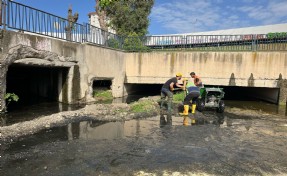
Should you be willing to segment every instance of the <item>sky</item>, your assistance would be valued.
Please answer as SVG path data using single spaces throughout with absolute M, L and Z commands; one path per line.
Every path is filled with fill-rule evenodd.
M 150 21 L 149 31 L 149 35 L 154 35 L 177 34 L 199 32 L 219 30 L 266 25 L 275 24 L 287 23 L 287 0 L 156 0 L 149 17 Z M 13 0 L 16 2 L 62 17 L 66 18 L 69 6 L 72 6 L 73 13 L 78 12 L 79 16 L 78 23 L 88 23 L 88 13 L 95 11 L 95 0 Z

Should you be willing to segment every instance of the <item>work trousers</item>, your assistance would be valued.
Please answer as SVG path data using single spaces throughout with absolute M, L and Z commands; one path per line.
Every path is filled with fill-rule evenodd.
M 167 96 L 168 98 L 167 102 L 168 108 L 168 110 L 171 110 L 172 102 L 173 98 L 173 94 L 169 89 L 163 88 L 161 90 L 161 108 L 163 108 L 163 104 L 165 99 L 166 99 Z
M 200 92 L 195 91 L 197 92 L 192 92 L 188 93 L 188 94 L 185 98 L 183 104 L 185 105 L 189 105 L 191 100 L 193 105 L 194 104 L 200 95 Z

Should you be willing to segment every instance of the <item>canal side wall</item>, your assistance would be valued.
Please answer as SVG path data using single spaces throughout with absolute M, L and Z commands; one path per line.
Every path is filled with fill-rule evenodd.
M 111 80 L 112 83 L 111 88 L 113 97 L 121 97 L 127 95 L 126 90 L 124 84 L 126 78 L 126 74 L 125 72 L 126 68 L 125 57 L 125 53 L 121 51 L 102 47 L 95 45 L 88 44 L 84 44 L 85 59 L 84 64 L 80 67 L 84 68 L 81 70 L 87 75 L 86 80 L 87 84 L 82 87 L 84 90 L 88 90 L 87 97 L 90 97 L 92 94 L 93 81 L 100 80 Z
M 171 77 L 174 77 L 177 72 L 183 73 L 183 77 L 190 78 L 189 72 L 194 72 L 202 78 L 203 83 L 207 85 L 226 86 L 256 87 L 273 88 L 278 88 L 278 90 L 273 90 L 270 92 L 263 92 L 259 91 L 252 92 L 254 97 L 261 98 L 274 103 L 278 103 L 278 96 L 279 98 L 279 104 L 286 104 L 286 88 L 282 81 L 286 80 L 287 74 L 287 52 L 277 52 L 273 51 L 267 52 L 196 52 L 183 51 L 175 52 L 168 52 L 157 51 L 159 52 L 143 53 L 126 53 L 125 57 L 126 61 L 126 83 L 137 84 L 162 84 Z
M 125 72 L 125 61 L 124 57 L 125 53 L 121 51 L 104 48 L 99 46 L 86 43 L 75 43 L 43 36 L 13 31 L 7 31 L 1 30 L 0 41 L 0 112 L 5 111 L 6 77 L 8 72 L 9 66 L 14 63 L 38 67 L 44 67 L 53 68 L 58 67 L 63 68 L 68 68 L 68 72 L 64 69 L 58 72 L 58 101 L 70 104 L 83 103 L 94 101 L 92 88 L 94 80 L 111 80 L 112 84 L 111 86 L 113 97 L 121 97 L 127 94 L 124 86 L 124 82 L 126 77 Z M 44 85 L 39 85 L 39 87 L 49 87 L 43 82 L 40 83 Z
M 146 53 L 129 53 L 86 43 L 74 43 L 62 40 L 19 32 L 2 30 L 0 37 L 0 111 L 4 110 L 5 105 L 6 81 L 6 77 L 9 66 L 15 62 L 36 67 L 42 66 L 47 67 L 63 67 L 68 68 L 68 73 L 64 71 L 59 73 L 58 87 L 59 101 L 66 103 L 83 103 L 94 101 L 92 97 L 92 91 L 93 81 L 98 80 L 112 80 L 111 90 L 114 97 L 121 97 L 126 95 L 129 88 L 127 83 L 134 84 L 162 84 L 169 78 L 174 76 L 178 72 L 183 73 L 184 77 L 189 78 L 189 73 L 193 71 L 200 75 L 205 85 L 259 87 L 276 88 L 280 88 L 280 102 L 286 103 L 287 90 L 285 81 L 287 76 L 287 52 L 205 52 L 183 51 L 174 52 L 158 51 Z M 278 98 L 278 94 L 272 93 L 271 99 L 275 100 Z M 62 74 L 67 74 L 65 78 Z M 28 61 L 24 59 L 32 59 Z M 39 63 L 40 60 L 44 61 Z
M 264 87 L 274 88 L 278 86 L 278 79 L 286 79 L 287 75 L 287 52 L 187 52 L 181 51 L 179 52 L 162 52 L 140 53 L 126 53 L 125 57 L 126 61 L 126 67 L 127 83 L 140 83 L 161 84 L 171 77 L 175 76 L 177 72 L 183 73 L 183 77 L 190 78 L 189 72 L 194 72 L 202 78 L 204 84 L 211 85 L 233 86 Z

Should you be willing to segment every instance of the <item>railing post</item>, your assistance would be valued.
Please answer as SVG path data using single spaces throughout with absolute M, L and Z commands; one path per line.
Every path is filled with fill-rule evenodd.
M 0 26 L 3 26 L 3 29 L 6 30 L 6 6 L 7 8 L 6 1 L 5 0 L 1 0 L 0 7 Z
M 251 47 L 252 51 L 256 51 L 257 49 L 257 41 L 256 41 L 257 39 L 257 35 L 255 34 L 253 35 L 252 36 L 252 46 Z
M 1 0 L 0 7 L 0 26 L 2 26 L 2 18 L 3 10 L 2 12 L 3 8 L 3 1 Z

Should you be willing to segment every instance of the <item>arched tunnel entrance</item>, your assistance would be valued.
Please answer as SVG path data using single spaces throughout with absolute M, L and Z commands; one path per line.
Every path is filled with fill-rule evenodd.
M 14 108 L 16 108 L 19 106 L 23 106 L 35 104 L 43 102 L 57 102 L 59 99 L 59 93 L 62 88 L 64 83 L 67 78 L 69 67 L 45 67 L 25 65 L 13 64 L 9 66 L 6 78 L 6 93 L 14 93 L 19 96 L 19 101 L 16 103 L 9 103 L 9 111 Z

